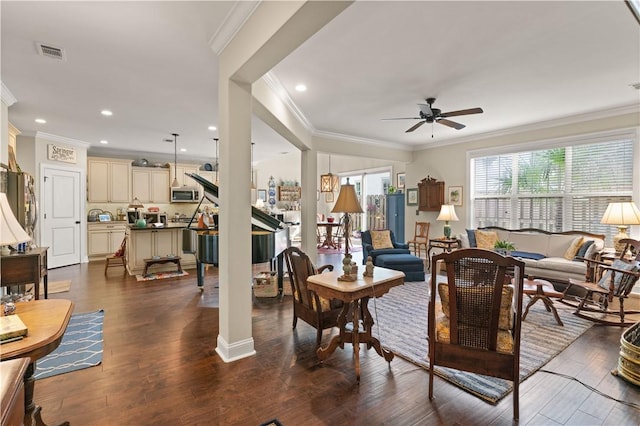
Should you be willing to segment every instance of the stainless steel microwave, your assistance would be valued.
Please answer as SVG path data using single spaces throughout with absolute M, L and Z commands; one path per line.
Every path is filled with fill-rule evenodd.
M 199 190 L 194 187 L 188 187 L 185 186 L 181 187 L 171 187 L 171 203 L 193 203 L 199 201 Z

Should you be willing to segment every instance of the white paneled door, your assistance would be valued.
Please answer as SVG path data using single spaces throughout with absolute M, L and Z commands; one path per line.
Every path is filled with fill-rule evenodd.
M 48 267 L 52 268 L 81 263 L 81 206 L 80 183 L 81 175 L 80 171 L 45 166 L 43 170 L 42 207 L 42 246 L 48 246 Z

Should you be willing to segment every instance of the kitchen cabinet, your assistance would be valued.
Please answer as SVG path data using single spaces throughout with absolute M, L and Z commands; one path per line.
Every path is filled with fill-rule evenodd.
M 131 162 L 127 160 L 121 160 L 105 158 L 88 157 L 87 171 L 88 185 L 87 198 L 88 202 L 103 203 L 128 203 L 132 200 L 131 193 Z
M 423 179 L 418 183 L 419 201 L 419 211 L 434 211 L 439 212 L 444 202 L 444 187 L 445 183 L 442 181 L 438 181 L 434 178 L 428 177 Z
M 164 168 L 132 167 L 132 186 L 133 198 L 137 198 L 143 203 L 162 203 L 166 204 L 170 202 L 170 180 L 169 169 Z
M 174 170 L 178 171 L 177 172 L 176 177 L 180 186 L 186 186 L 193 187 L 198 186 L 195 181 L 191 178 L 185 175 L 185 173 L 194 173 L 199 174 L 199 165 L 177 164 L 175 168 L 171 164 L 171 172 L 170 181 L 173 182 L 174 176 Z
M 108 223 L 89 223 L 87 235 L 88 243 L 88 252 L 89 260 L 104 260 L 104 256 L 115 253 L 119 248 L 125 236 L 126 226 L 126 222 L 110 222 Z
M 181 262 L 183 269 L 191 268 L 195 267 L 195 256 L 192 254 L 184 254 L 182 251 L 182 227 L 152 228 L 136 229 L 128 226 L 127 231 L 127 248 L 126 252 L 127 262 L 127 268 L 130 275 L 142 274 L 145 267 L 144 259 L 152 258 L 154 256 L 164 257 L 171 255 L 182 257 Z M 171 264 L 154 266 L 154 270 L 175 270 L 175 265 Z

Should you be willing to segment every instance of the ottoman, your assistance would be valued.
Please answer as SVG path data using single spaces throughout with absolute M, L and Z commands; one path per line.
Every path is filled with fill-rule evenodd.
M 425 281 L 424 264 L 423 259 L 410 254 L 385 254 L 376 256 L 374 265 L 404 272 L 406 276 L 405 281 Z

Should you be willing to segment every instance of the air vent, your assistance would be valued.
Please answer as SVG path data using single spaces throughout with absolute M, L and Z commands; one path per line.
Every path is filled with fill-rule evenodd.
M 66 60 L 64 49 L 48 44 L 40 43 L 36 43 L 37 48 L 38 52 L 42 56 L 64 61 Z

